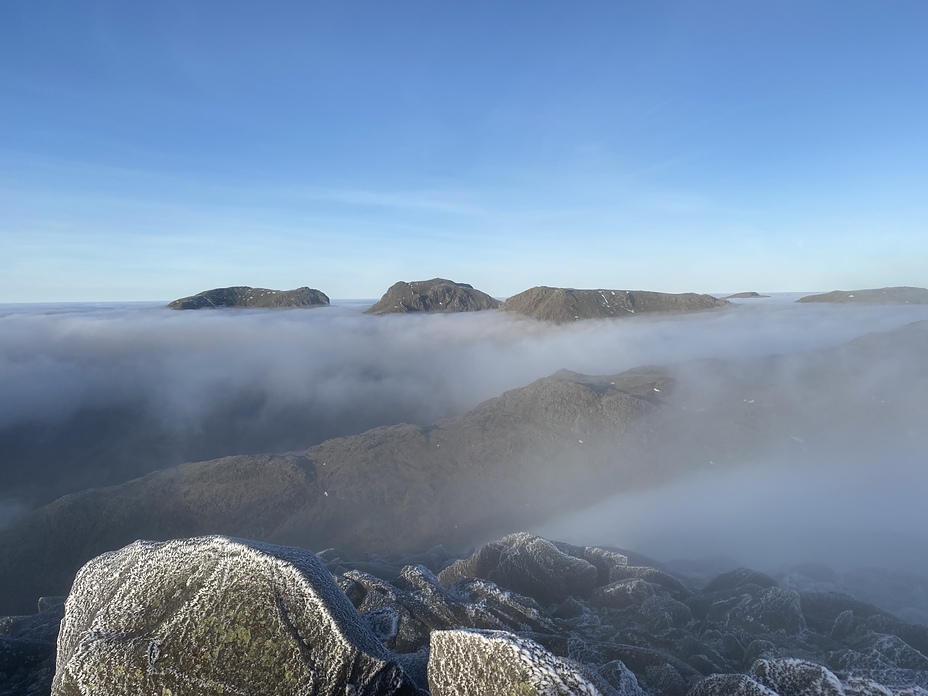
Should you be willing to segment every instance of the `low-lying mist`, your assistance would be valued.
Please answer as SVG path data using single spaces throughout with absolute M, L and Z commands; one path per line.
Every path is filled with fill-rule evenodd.
M 824 451 L 804 451 L 798 445 L 793 453 L 730 467 L 709 467 L 653 489 L 617 495 L 580 512 L 538 527 L 536 534 L 584 545 L 598 544 L 631 549 L 665 562 L 682 559 L 709 561 L 716 573 L 743 566 L 776 573 L 800 563 L 824 564 L 838 571 L 867 567 L 898 568 L 928 576 L 928 559 L 923 552 L 928 544 L 928 508 L 923 503 L 928 484 L 926 441 L 900 435 L 893 448 L 887 450 L 883 438 L 888 432 L 850 437 L 843 447 L 831 447 Z
M 441 315 L 365 316 L 359 303 L 309 310 L 238 310 L 177 312 L 151 306 L 0 306 L 0 475 L 3 481 L 0 526 L 24 510 L 71 491 L 119 483 L 158 468 L 225 455 L 303 449 L 324 440 L 398 422 L 422 424 L 462 413 L 482 401 L 564 368 L 588 374 L 609 374 L 647 364 L 667 364 L 707 357 L 729 358 L 789 353 L 836 345 L 869 332 L 889 330 L 928 317 L 927 307 L 868 307 L 795 304 L 787 296 L 741 303 L 720 311 L 553 326 L 500 311 Z M 673 495 L 672 489 L 651 495 Z

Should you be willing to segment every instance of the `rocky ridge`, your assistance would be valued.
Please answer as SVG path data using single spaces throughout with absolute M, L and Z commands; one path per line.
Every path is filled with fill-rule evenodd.
M 321 291 L 307 287 L 303 287 L 292 290 L 282 291 L 244 286 L 235 286 L 204 291 L 192 296 L 174 300 L 166 306 L 171 309 L 182 310 L 229 308 L 235 307 L 246 308 L 307 308 L 330 305 L 330 299 Z
M 693 293 L 673 294 L 645 291 L 607 290 L 585 290 L 539 286 L 510 297 L 503 304 L 501 309 L 526 315 L 540 320 L 564 323 L 588 319 L 621 318 L 638 314 L 658 312 L 685 312 L 706 310 L 727 305 L 727 301 L 718 299 L 712 296 Z
M 928 288 L 900 286 L 875 289 L 869 289 L 846 291 L 833 291 L 826 293 L 805 296 L 796 301 L 802 303 L 838 303 L 887 305 L 892 304 L 928 304 Z
M 32 694 L 49 694 L 54 645 L 48 642 L 49 616 L 62 617 L 53 695 L 101 693 L 196 693 L 323 694 L 541 695 L 642 696 L 924 696 L 928 693 L 928 628 L 909 623 L 841 593 L 798 592 L 759 572 L 739 568 L 698 587 L 657 567 L 632 565 L 621 549 L 573 546 L 518 532 L 482 547 L 471 555 L 455 558 L 439 546 L 424 552 L 354 561 L 343 551 L 330 548 L 315 555 L 303 550 L 222 537 L 205 537 L 160 543 L 138 542 L 90 561 L 78 574 L 66 604 L 54 603 L 37 616 L 1 620 L 0 667 L 9 664 L 10 649 L 31 647 L 36 658 L 17 674 Z M 41 648 L 10 626 L 45 625 Z M 0 695 L 17 694 L 6 672 L 0 671 Z M 385 577 L 359 569 L 363 562 Z
M 445 313 L 475 311 L 500 308 L 499 301 L 465 283 L 459 283 L 441 278 L 435 278 L 430 280 L 406 282 L 400 281 L 391 286 L 378 302 L 366 310 L 367 314 L 379 315 L 397 313 L 438 312 Z

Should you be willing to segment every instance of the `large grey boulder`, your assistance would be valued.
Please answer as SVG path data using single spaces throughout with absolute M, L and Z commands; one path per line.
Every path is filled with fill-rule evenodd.
M 432 696 L 600 696 L 601 692 L 583 672 L 580 666 L 550 653 L 533 641 L 502 631 L 450 630 L 432 632 L 428 671 L 428 678 Z
M 802 303 L 839 303 L 862 304 L 928 304 L 928 288 L 900 286 L 875 289 L 868 289 L 845 291 L 836 290 L 826 293 L 805 296 L 796 301 Z
M 378 302 L 369 308 L 366 313 L 379 315 L 395 313 L 438 312 L 448 313 L 496 309 L 501 305 L 499 301 L 465 283 L 459 283 L 441 278 L 435 278 L 430 280 L 406 282 L 400 281 L 391 286 Z
M 303 287 L 292 290 L 282 291 L 244 286 L 235 286 L 204 291 L 195 295 L 175 300 L 168 304 L 168 308 L 180 310 L 225 308 L 234 307 L 261 308 L 285 308 L 326 306 L 330 304 L 328 296 L 318 290 L 307 287 Z
M 68 599 L 59 639 L 53 695 L 235 693 L 262 694 L 418 694 L 417 688 L 357 614 L 322 563 L 311 552 L 225 537 L 213 536 L 158 543 L 141 541 L 93 559 L 79 571 Z
M 730 304 L 725 300 L 721 300 L 710 295 L 692 293 L 674 294 L 646 291 L 559 288 L 539 286 L 510 297 L 503 304 L 501 309 L 520 313 L 541 320 L 563 323 L 586 319 L 621 318 L 650 312 L 685 312 L 705 310 L 724 306 Z

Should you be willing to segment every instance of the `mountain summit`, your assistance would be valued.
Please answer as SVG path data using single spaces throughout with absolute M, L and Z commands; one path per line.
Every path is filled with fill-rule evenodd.
M 430 280 L 409 282 L 401 281 L 392 285 L 379 301 L 365 312 L 378 315 L 396 313 L 429 312 L 443 312 L 447 313 L 496 309 L 501 305 L 499 301 L 465 283 L 459 283 L 441 278 L 435 278 Z
M 244 286 L 225 287 L 204 291 L 192 296 L 178 299 L 167 305 L 168 308 L 179 310 L 240 307 L 245 308 L 283 308 L 328 306 L 330 302 L 328 297 L 321 291 L 307 287 L 284 291 Z
M 629 316 L 640 313 L 661 312 L 685 312 L 702 310 L 725 306 L 728 302 L 712 296 L 692 293 L 674 294 L 646 291 L 559 288 L 543 286 L 537 286 L 511 297 L 501 306 L 503 310 L 517 312 L 541 320 L 564 323 L 585 319 L 616 318 Z

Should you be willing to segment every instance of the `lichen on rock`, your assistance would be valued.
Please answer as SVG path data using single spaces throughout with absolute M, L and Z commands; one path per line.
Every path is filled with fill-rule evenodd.
M 550 653 L 533 641 L 502 631 L 451 630 L 432 632 L 428 677 L 432 696 L 601 696 L 601 692 L 582 672 L 580 666 Z
M 78 574 L 67 603 L 58 644 L 57 668 L 52 693 L 56 696 L 107 694 L 304 694 L 417 694 L 418 690 L 361 619 L 321 562 L 310 551 L 215 536 L 157 543 L 141 541 L 91 560 Z

